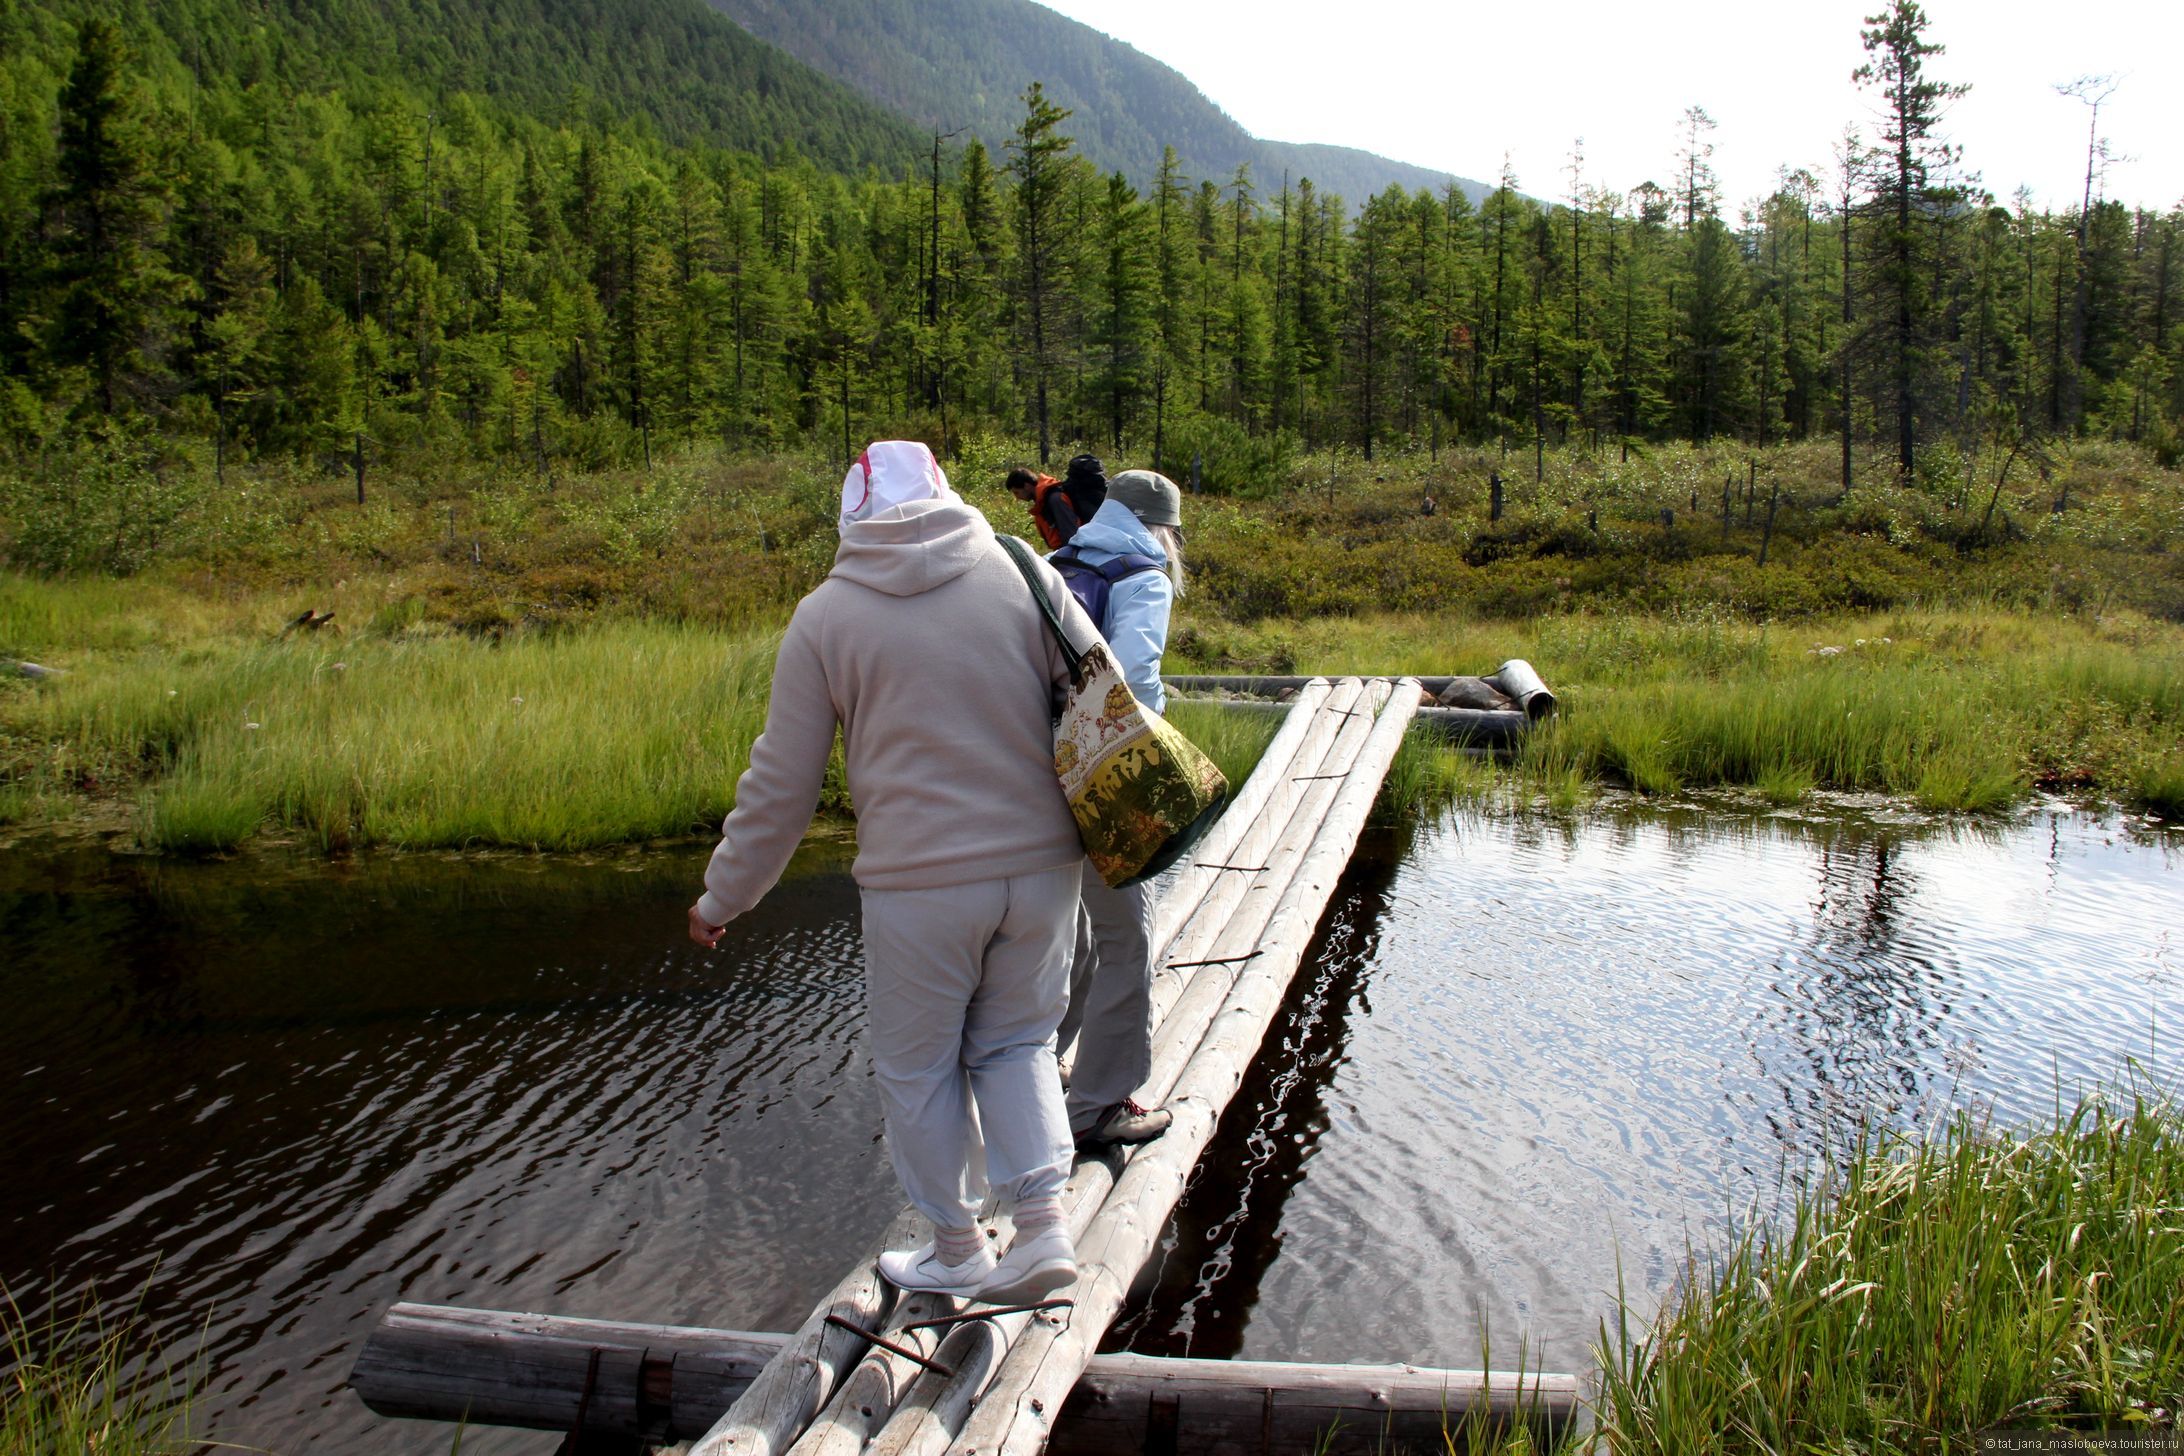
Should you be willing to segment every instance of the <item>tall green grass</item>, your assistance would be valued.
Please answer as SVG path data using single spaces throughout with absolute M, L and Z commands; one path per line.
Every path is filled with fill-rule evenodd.
M 1213 701 L 1172 698 L 1168 704 L 1167 720 L 1186 734 L 1219 767 L 1229 783 L 1231 796 L 1241 787 L 1281 725 L 1279 715 L 1228 711 Z
M 2034 1133 L 2012 1136 L 1962 1113 L 1930 1141 L 1884 1132 L 1861 1136 L 1836 1180 L 1799 1197 L 1783 1223 L 1749 1232 L 1709 1266 L 1693 1261 L 1685 1287 L 1649 1330 L 1603 1332 L 1605 1437 L 1612 1453 L 1855 1451 L 1887 1455 L 1975 1449 L 1975 1433 L 1993 1427 L 2120 1427 L 2172 1420 L 2184 1401 L 2184 1117 L 2168 1097 L 2141 1090 L 2091 1095 Z
M 190 1431 L 189 1386 L 185 1371 L 133 1361 L 127 1324 L 108 1326 L 90 1313 L 33 1332 L 10 1297 L 0 1307 L 0 1347 L 10 1368 L 0 1376 L 0 1456 L 178 1456 L 197 1447 Z
M 263 599 L 216 603 L 106 582 L 34 584 L 0 576 L 0 641 L 24 655 L 73 640 L 76 650 L 46 656 L 72 671 L 46 684 L 0 678 L 0 825 L 63 821 L 97 803 L 134 802 L 138 836 L 148 848 L 225 851 L 268 829 L 323 847 L 508 845 L 561 850 L 691 832 L 717 819 L 764 713 L 770 636 L 605 618 L 578 629 L 485 639 L 414 626 L 277 640 L 278 618 Z M 1498 798 L 1568 811 L 1604 783 L 1651 794 L 1733 786 L 1785 805 L 1818 788 L 1886 793 L 1942 810 L 1996 810 L 2038 786 L 2104 798 L 2184 818 L 2184 631 L 2161 623 L 1950 611 L 1761 627 L 1706 613 L 1666 619 L 1578 616 L 1492 624 L 1418 616 L 1178 633 L 1194 652 L 1264 654 L 1316 672 L 1489 671 L 1507 656 L 1529 657 L 1560 693 L 1562 714 L 1530 735 L 1507 771 L 1412 735 L 1391 772 L 1382 808 L 1412 815 Z M 1239 784 L 1277 723 L 1184 702 L 1177 718 Z M 366 618 L 384 587 L 355 586 L 347 600 Z M 1217 665 L 1177 649 L 1176 669 Z
M 1559 692 L 1559 719 L 1533 732 L 1498 786 L 1471 761 L 1449 755 L 1436 764 L 1416 745 L 1396 767 L 1394 799 L 1428 807 L 1500 793 L 1567 808 L 1598 783 L 1653 794 L 1717 787 L 1751 788 L 1772 802 L 1791 803 L 1815 788 L 1890 793 L 1935 809 L 1979 811 L 2006 807 L 2036 785 L 2093 794 L 2175 817 L 2184 769 L 2184 631 L 2162 623 L 1951 610 L 1782 625 L 1752 625 L 1709 612 L 1666 618 L 1575 615 L 1498 624 L 1415 616 L 1320 620 L 1205 632 L 1192 639 L 1196 668 L 1253 660 L 1302 672 L 1491 672 L 1505 657 L 1528 657 Z
M 148 847 L 189 852 L 229 850 L 263 827 L 300 833 L 327 850 L 369 843 L 409 848 L 497 845 L 568 850 L 693 831 L 718 820 L 764 718 L 772 641 L 659 625 L 608 624 L 580 634 L 518 638 L 496 646 L 454 637 L 244 645 L 110 657 L 10 706 L 11 726 L 52 746 L 47 778 L 92 763 L 108 774 L 141 768 L 139 835 Z

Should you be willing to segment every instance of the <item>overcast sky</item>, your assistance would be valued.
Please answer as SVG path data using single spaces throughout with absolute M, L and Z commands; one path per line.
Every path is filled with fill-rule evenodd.
M 1716 121 L 1714 158 L 1727 211 L 1769 190 L 1784 163 L 1824 171 L 1846 124 L 1873 120 L 1873 101 L 1849 80 L 1862 58 L 1861 22 L 1882 0 L 1814 0 L 1810 3 L 1692 0 L 1650 5 L 1631 0 L 1540 0 L 1528 6 L 1437 0 L 1044 0 L 1051 6 L 1175 66 L 1252 133 L 1273 139 L 1345 144 L 1491 182 L 1508 156 L 1526 193 L 1563 197 L 1572 142 L 1581 136 L 1591 184 L 1620 191 L 1646 179 L 1671 182 L 1684 108 L 1700 104 Z M 1949 112 L 1944 129 L 1988 188 L 2005 200 L 2024 184 L 2042 206 L 2076 206 L 2085 172 L 2088 108 L 2052 88 L 2087 74 L 2113 73 L 2118 86 L 2099 114 L 2113 153 L 2104 192 L 2117 200 L 2166 209 L 2184 201 L 2184 0 L 2074 0 L 2061 6 L 2021 0 L 1926 0 L 1930 38 L 1948 49 L 1928 63 L 1935 78 L 1974 84 Z

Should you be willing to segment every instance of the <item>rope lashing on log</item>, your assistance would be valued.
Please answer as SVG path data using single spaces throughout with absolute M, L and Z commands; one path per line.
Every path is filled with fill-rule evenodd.
M 1212 966 L 1221 966 L 1239 964 L 1252 960 L 1264 953 L 1259 950 L 1254 950 L 1245 955 L 1180 962 L 1168 962 L 1168 969 L 1179 969 Z
M 954 1371 L 947 1366 L 930 1359 L 919 1353 L 892 1342 L 877 1333 L 831 1312 L 825 1317 L 828 1324 L 851 1332 L 870 1344 L 926 1369 L 936 1372 L 945 1378 L 953 1375 Z M 967 1315 L 920 1322 L 903 1327 L 907 1329 L 922 1329 L 938 1324 L 952 1323 L 956 1318 L 980 1318 L 985 1316 Z
M 950 1326 L 968 1321 L 991 1319 L 1009 1315 L 1037 1313 L 1057 1309 L 1073 1307 L 1075 1301 L 1068 1299 L 1053 1299 L 1033 1304 L 981 1309 L 919 1321 L 903 1326 L 907 1330 L 914 1330 Z

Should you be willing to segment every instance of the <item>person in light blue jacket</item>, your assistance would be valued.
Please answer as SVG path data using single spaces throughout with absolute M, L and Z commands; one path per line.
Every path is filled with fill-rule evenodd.
M 1058 1031 L 1058 1046 L 1076 1038 L 1067 1102 L 1071 1131 L 1079 1147 L 1146 1142 L 1161 1135 L 1173 1120 L 1167 1109 L 1142 1107 L 1133 1096 L 1151 1071 L 1151 1001 L 1154 898 L 1147 883 L 1111 890 L 1087 862 L 1082 873 L 1082 904 L 1067 1012 Z M 1165 476 L 1133 469 L 1111 478 L 1107 499 L 1064 549 L 1050 556 L 1101 628 L 1130 690 L 1147 709 L 1164 714 L 1167 701 L 1160 673 L 1172 605 L 1182 588 L 1183 570 L 1179 491 Z
M 1141 704 L 1158 714 L 1165 712 L 1165 691 L 1161 679 L 1161 665 L 1175 590 L 1169 571 L 1171 557 L 1164 544 L 1124 500 L 1111 494 L 1090 521 L 1081 526 L 1066 547 L 1048 557 L 1066 576 L 1076 563 L 1109 577 L 1104 617 L 1099 623 L 1128 686 Z M 1110 485 L 1110 489 L 1131 477 L 1151 472 L 1122 472 Z

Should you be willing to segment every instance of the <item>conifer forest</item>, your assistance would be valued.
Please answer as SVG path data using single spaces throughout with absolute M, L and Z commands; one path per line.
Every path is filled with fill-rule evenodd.
M 1840 441 L 1844 473 L 1882 460 L 1909 476 L 1928 451 L 2087 434 L 2148 442 L 2173 461 L 2184 411 L 2184 214 L 2103 198 L 2100 147 L 2088 146 L 2085 195 L 2060 212 L 1992 193 L 1946 136 L 1945 106 L 1964 86 L 1915 3 L 1895 0 L 1864 31 L 1866 67 L 1845 79 L 1841 118 L 1814 118 L 1814 157 L 1787 160 L 1767 197 L 1726 198 L 1710 164 L 1715 125 L 1700 105 L 1684 110 L 1651 179 L 1602 178 L 1574 147 L 1563 176 L 1510 176 L 1477 204 L 1457 187 L 1344 198 L 1301 176 L 1185 176 L 1170 154 L 1151 177 L 1102 174 L 1077 153 L 1070 116 L 1030 82 L 1005 147 L 931 136 L 789 72 L 723 73 L 677 90 L 645 80 L 656 57 L 634 42 L 574 58 L 513 46 L 484 20 L 446 20 L 418 56 L 375 43 L 363 0 L 263 10 L 326 10 L 311 32 L 235 0 L 111 7 L 10 0 L 0 18 L 0 430 L 18 456 L 97 437 L 201 449 L 216 467 L 279 455 L 342 472 L 396 452 L 586 466 L 638 463 L 677 441 L 851 449 L 876 434 L 915 434 L 945 445 L 976 429 L 1206 470 L 1208 488 L 1238 487 L 1279 452 L 1341 445 L 1370 456 L 1461 441 L 1611 449 L 1658 440 Z

